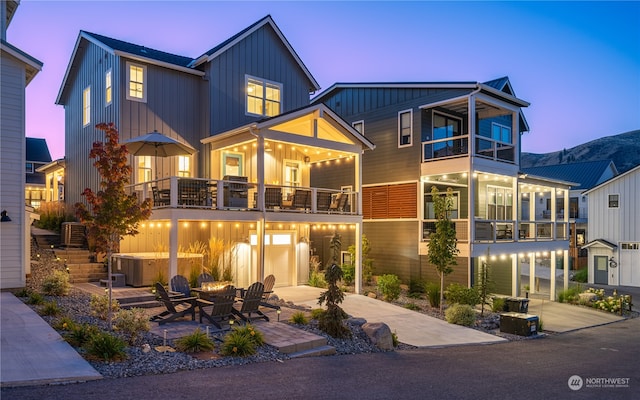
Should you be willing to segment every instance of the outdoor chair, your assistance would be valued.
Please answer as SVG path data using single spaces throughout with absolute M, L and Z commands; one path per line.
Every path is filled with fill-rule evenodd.
M 244 296 L 239 301 L 241 305 L 240 311 L 234 308 L 233 313 L 246 322 L 252 322 L 252 314 L 257 314 L 259 318 L 264 318 L 267 322 L 270 319 L 258 309 L 261 305 L 264 292 L 264 284 L 261 282 L 255 282 L 244 292 Z
M 155 287 L 158 300 L 164 305 L 165 310 L 149 319 L 152 321 L 157 322 L 161 325 L 170 322 L 174 321 L 187 315 L 191 315 L 191 320 L 195 321 L 195 313 L 198 299 L 195 297 L 187 297 L 171 298 L 167 291 L 161 283 L 156 283 Z
M 189 282 L 185 276 L 181 275 L 176 275 L 172 277 L 170 283 L 171 291 L 179 294 L 185 297 L 191 297 L 191 288 Z
M 263 282 L 264 288 L 262 299 L 260 306 L 268 307 L 274 309 L 279 310 L 280 306 L 267 303 L 270 297 L 273 292 L 273 288 L 275 283 L 275 277 L 272 273 L 265 278 Z
M 277 207 L 281 207 L 282 199 L 282 189 L 278 187 L 277 188 L 273 187 L 265 188 L 265 208 L 270 209 Z
M 317 211 L 328 211 L 331 203 L 331 193 L 329 192 L 317 192 L 317 204 L 316 202 Z
M 201 288 L 203 283 L 208 282 L 213 282 L 215 281 L 212 275 L 208 273 L 204 272 L 200 274 L 197 279 L 197 286 Z
M 235 302 L 236 288 L 232 285 L 228 285 L 213 296 L 212 301 L 208 301 L 203 299 L 198 299 L 199 311 L 199 322 L 202 323 L 204 317 L 215 326 L 219 329 L 222 329 L 221 322 L 226 320 L 230 321 L 235 319 L 233 306 Z
M 170 203 L 169 192 L 165 190 L 159 190 L 156 186 L 152 186 L 153 202 L 154 206 L 160 206 L 169 205 Z
M 310 208 L 311 192 L 310 190 L 296 189 L 294 193 L 291 207 L 294 209 L 301 209 L 305 210 Z

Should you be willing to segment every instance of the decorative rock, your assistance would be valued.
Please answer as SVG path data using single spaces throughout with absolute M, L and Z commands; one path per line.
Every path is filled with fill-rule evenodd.
M 367 323 L 366 319 L 362 318 L 357 318 L 353 317 L 346 320 L 346 323 L 354 326 L 358 326 L 362 327 L 363 325 Z
M 362 326 L 363 330 L 368 336 L 375 345 L 382 350 L 393 350 L 393 343 L 392 334 L 389 326 L 384 323 L 367 323 Z
M 583 302 L 588 301 L 586 302 L 592 301 L 596 301 L 597 299 L 597 294 L 588 292 L 584 292 L 579 294 L 580 301 Z
M 147 353 L 151 351 L 151 348 L 149 344 L 145 343 L 144 345 L 143 343 L 142 349 L 143 353 Z
M 370 292 L 366 295 L 371 298 L 376 299 L 377 297 L 376 293 L 372 292 Z

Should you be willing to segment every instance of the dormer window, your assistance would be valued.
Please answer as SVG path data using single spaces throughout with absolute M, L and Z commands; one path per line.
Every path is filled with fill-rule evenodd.
M 146 84 L 146 67 L 142 65 L 139 65 L 127 62 L 126 64 L 127 78 L 127 94 L 126 96 L 127 100 L 146 102 L 147 85 Z
M 257 115 L 269 117 L 281 114 L 281 100 L 282 84 L 250 76 L 246 76 L 246 113 L 252 115 Z

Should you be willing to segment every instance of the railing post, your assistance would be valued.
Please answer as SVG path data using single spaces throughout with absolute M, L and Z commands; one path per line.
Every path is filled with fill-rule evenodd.
M 175 176 L 171 176 L 170 179 L 170 204 L 172 208 L 176 208 L 178 204 L 178 184 L 177 177 Z

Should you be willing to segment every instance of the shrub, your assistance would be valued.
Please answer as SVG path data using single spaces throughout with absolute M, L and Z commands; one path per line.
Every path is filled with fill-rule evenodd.
M 29 296 L 30 294 L 29 290 L 27 288 L 23 288 L 14 293 L 16 297 L 19 297 L 24 298 Z
M 338 282 L 342 279 L 342 269 L 335 264 L 331 264 L 325 271 L 325 279 L 328 283 L 328 287 L 326 291 L 322 292 L 318 300 L 319 305 L 326 303 L 327 308 L 325 312 L 319 320 L 319 328 L 324 332 L 335 338 L 342 338 L 350 336 L 350 330 L 343 324 L 343 320 L 348 316 L 339 305 L 344 299 L 344 294 L 338 286 Z M 334 238 L 339 237 L 334 234 Z
M 501 297 L 494 297 L 492 301 L 492 311 L 496 313 L 501 312 L 504 310 L 505 303 L 505 299 Z
M 421 279 L 411 278 L 409 281 L 409 289 L 410 297 L 413 297 L 413 294 L 419 296 L 413 298 L 419 298 L 420 293 L 421 294 L 425 292 L 425 281 Z
M 378 277 L 378 290 L 383 294 L 383 300 L 388 301 L 393 301 L 398 299 L 400 295 L 401 288 L 400 287 L 400 280 L 396 275 L 392 274 L 386 274 Z
M 291 317 L 289 321 L 295 324 L 304 325 L 308 324 L 308 320 L 304 312 L 300 311 L 295 313 L 291 316 Z
M 254 328 L 251 324 L 247 324 L 243 326 L 235 328 L 238 333 L 247 335 L 256 346 L 260 346 L 264 345 L 264 337 L 262 333 Z
M 120 361 L 126 358 L 125 348 L 126 350 L 126 343 L 121 339 L 111 334 L 104 332 L 98 332 L 92 335 L 91 335 L 84 347 L 91 358 L 93 358 L 105 361 Z
M 149 319 L 143 310 L 139 308 L 133 308 L 129 309 L 122 309 L 115 313 L 114 322 L 114 328 L 118 331 L 120 331 L 130 336 L 129 343 L 133 344 L 141 332 L 147 332 L 150 328 Z
M 45 302 L 41 310 L 40 309 L 40 314 L 46 316 L 54 316 L 59 314 L 61 310 L 60 309 L 56 301 L 49 301 Z
M 317 309 L 312 309 L 310 313 L 311 313 L 311 318 L 317 320 L 321 319 L 325 312 L 325 310 L 321 308 L 315 308 Z
M 429 300 L 430 306 L 435 308 L 439 308 L 440 304 L 440 284 L 432 282 L 425 284 L 425 292 L 427 295 Z
M 310 275 L 309 281 L 309 285 L 313 287 L 323 288 L 327 288 L 327 284 L 322 273 L 318 271 L 312 271 Z
M 343 276 L 342 280 L 345 285 L 349 286 L 353 284 L 354 283 L 355 275 L 355 265 L 351 264 L 342 264 L 341 267 L 343 272 Z
M 108 303 L 109 303 L 109 299 L 107 295 L 98 295 L 92 294 L 90 301 L 90 306 L 91 314 L 105 321 L 108 317 L 109 308 Z M 112 299 L 111 306 L 111 311 L 114 313 L 118 311 L 120 307 L 118 302 L 116 299 Z
M 582 290 L 579 285 L 570 287 L 566 290 L 562 290 L 558 292 L 558 302 L 563 303 L 575 303 L 579 301 L 579 294 Z
M 47 295 L 60 296 L 67 295 L 70 289 L 69 278 L 68 273 L 59 270 L 55 270 L 52 275 L 45 278 L 42 284 L 42 288 L 43 292 Z
M 198 327 L 192 334 L 173 340 L 177 350 L 188 353 L 193 353 L 205 351 L 211 351 L 214 347 L 214 343 L 212 339 L 208 337 L 206 333 L 201 331 Z
M 83 324 L 79 325 L 74 323 L 70 323 L 72 324 L 67 325 L 68 332 L 65 334 L 63 336 L 67 342 L 71 345 L 75 347 L 80 347 L 84 346 L 90 341 L 91 337 L 99 333 L 99 329 L 95 325 Z
M 417 305 L 414 303 L 408 303 L 404 305 L 404 308 L 415 311 L 418 311 L 422 309 Z
M 393 347 L 397 347 L 399 344 L 399 342 L 398 337 L 396 332 L 395 331 L 391 333 L 392 337 L 392 341 Z
M 44 297 L 42 294 L 35 292 L 31 292 L 33 293 L 30 293 L 26 303 L 32 305 L 39 305 L 44 303 Z
M 445 319 L 450 323 L 465 326 L 472 326 L 474 323 L 476 318 L 476 314 L 474 310 L 471 305 L 465 304 L 454 304 L 445 310 Z
M 52 325 L 54 329 L 64 331 L 69 331 L 73 329 L 76 325 L 76 324 L 70 317 L 66 316 L 63 317 L 58 319 L 54 321 Z
M 464 304 L 474 306 L 480 303 L 480 294 L 476 288 L 468 288 L 461 285 L 457 283 L 452 283 L 447 287 L 446 292 L 446 299 L 449 304 Z
M 588 280 L 588 271 L 587 267 L 582 269 L 578 270 L 573 274 L 572 280 L 578 282 L 582 283 L 586 283 Z
M 221 353 L 225 356 L 242 357 L 249 356 L 256 353 L 256 345 L 254 339 L 246 333 L 246 330 L 242 330 L 238 328 L 234 328 L 232 331 L 226 334 L 222 343 Z
M 74 213 L 69 206 L 59 202 L 42 202 L 37 211 L 41 218 L 35 222 L 35 226 L 60 233 L 61 231 L 61 224 L 64 222 L 72 222 L 76 220 Z

